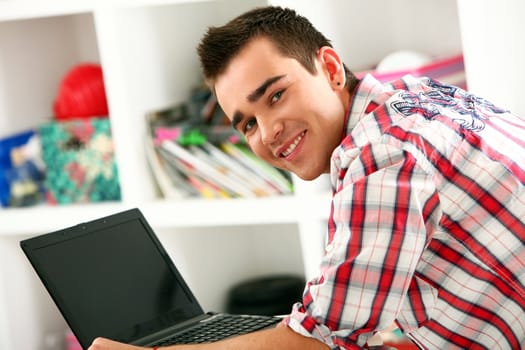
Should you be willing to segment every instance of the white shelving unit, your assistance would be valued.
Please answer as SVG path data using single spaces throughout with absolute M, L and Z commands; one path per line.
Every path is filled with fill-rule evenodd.
M 306 16 L 333 41 L 350 68 L 356 70 L 367 68 L 392 51 L 403 49 L 419 50 L 428 54 L 453 54 L 462 50 L 455 0 L 428 2 L 370 0 L 365 2 L 341 0 L 320 1 L 206 0 L 0 0 L 0 138 L 30 128 L 50 119 L 59 81 L 69 69 L 81 62 L 99 62 L 103 68 L 122 194 L 122 202 L 51 207 L 47 206 L 0 210 L 0 349 L 24 349 L 47 350 L 45 340 L 62 333 L 66 326 L 19 249 L 18 242 L 25 237 L 55 230 L 132 207 L 139 207 L 151 223 L 184 276 L 206 308 L 221 310 L 228 287 L 245 278 L 270 273 L 304 273 L 308 278 L 314 275 L 322 250 L 325 221 L 329 213 L 329 197 L 325 178 L 312 186 L 297 180 L 296 195 L 260 199 L 163 201 L 155 197 L 154 185 L 147 166 L 142 140 L 145 130 L 143 120 L 145 112 L 186 100 L 191 87 L 200 83 L 200 73 L 195 46 L 208 26 L 220 24 L 249 8 L 269 4 L 293 7 Z

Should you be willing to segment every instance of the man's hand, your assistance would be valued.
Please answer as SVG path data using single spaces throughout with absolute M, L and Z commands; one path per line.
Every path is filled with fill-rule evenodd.
M 98 338 L 93 341 L 92 345 L 87 349 L 90 350 L 144 350 L 145 348 L 124 344 L 107 339 L 103 338 Z
M 153 348 L 142 347 L 126 344 L 118 342 L 104 338 L 96 338 L 88 349 L 89 350 L 146 350 L 150 350 Z M 193 348 L 197 345 L 176 345 L 178 346 L 163 347 L 158 349 L 168 350 L 170 349 L 177 350 L 183 350 L 191 348 L 196 350 L 199 348 Z
M 315 339 L 306 337 L 299 334 L 285 326 L 247 334 L 213 343 L 190 345 L 179 345 L 160 348 L 166 350 L 272 350 L 276 349 L 299 350 L 329 350 L 328 346 Z M 147 349 L 151 350 L 151 348 L 147 348 L 124 344 L 106 339 L 102 338 L 97 338 L 87 350 L 142 350 Z

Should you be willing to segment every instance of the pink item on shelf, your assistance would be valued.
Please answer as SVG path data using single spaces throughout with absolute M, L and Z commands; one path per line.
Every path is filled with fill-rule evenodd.
M 369 73 L 381 82 L 388 82 L 399 78 L 405 75 L 410 74 L 416 76 L 425 76 L 431 78 L 466 89 L 466 84 L 463 54 L 459 54 L 454 56 L 439 59 L 435 59 L 428 63 L 415 68 L 385 72 L 380 72 L 372 70 L 368 70 L 354 73 L 360 80 L 365 74 Z
M 83 350 L 77 339 L 70 329 L 68 330 L 65 335 L 66 345 L 66 349 L 69 350 Z
M 170 141 L 176 140 L 182 133 L 180 128 L 176 127 L 158 127 L 155 131 L 155 136 L 154 141 L 156 145 L 160 145 L 162 142 L 167 140 Z

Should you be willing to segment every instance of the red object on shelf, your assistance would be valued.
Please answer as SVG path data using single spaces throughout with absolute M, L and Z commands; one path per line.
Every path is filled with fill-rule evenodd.
M 53 106 L 55 119 L 59 121 L 77 118 L 108 117 L 108 108 L 101 65 L 91 63 L 84 63 L 76 66 L 68 72 L 61 82 L 57 96 Z

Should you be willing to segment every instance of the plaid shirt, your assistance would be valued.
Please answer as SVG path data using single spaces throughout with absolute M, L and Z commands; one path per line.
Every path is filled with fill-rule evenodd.
M 333 196 L 326 248 L 318 277 L 308 282 L 302 302 L 295 305 L 286 323 L 297 332 L 317 338 L 335 349 L 359 349 L 376 332 L 395 324 L 424 349 L 525 349 L 525 120 L 496 107 L 487 101 L 458 88 L 441 84 L 430 79 L 409 77 L 384 85 L 367 75 L 357 88 L 347 122 L 347 134 L 332 156 L 331 177 Z

